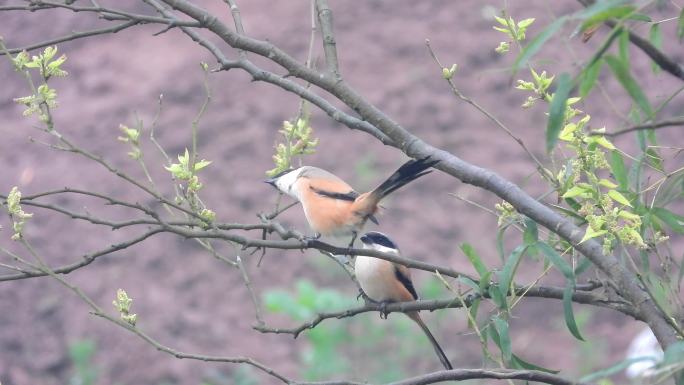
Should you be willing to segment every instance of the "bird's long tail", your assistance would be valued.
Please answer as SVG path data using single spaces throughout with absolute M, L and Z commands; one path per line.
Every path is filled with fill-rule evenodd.
M 444 367 L 448 370 L 454 369 L 446 356 L 444 352 L 430 331 L 427 326 L 422 320 L 417 312 L 414 313 L 407 313 L 407 315 L 419 325 L 428 338 L 432 345 L 439 359 Z
M 431 170 L 427 170 L 439 162 L 439 161 L 426 157 L 421 159 L 413 159 L 405 163 L 400 167 L 388 178 L 369 194 L 374 200 L 379 201 L 386 196 L 414 180 L 431 172 Z

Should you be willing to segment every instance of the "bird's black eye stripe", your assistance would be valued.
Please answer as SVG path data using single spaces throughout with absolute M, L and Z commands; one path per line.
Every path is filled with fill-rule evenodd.
M 273 176 L 271 179 L 275 179 L 274 180 L 294 170 L 290 168 L 289 168 Z
M 367 232 L 364 236 L 367 240 L 375 244 L 389 248 L 398 249 L 396 245 L 393 241 L 383 234 L 378 232 Z

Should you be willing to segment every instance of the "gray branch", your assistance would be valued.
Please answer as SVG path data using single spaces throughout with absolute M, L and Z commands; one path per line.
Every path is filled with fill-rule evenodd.
M 168 5 L 194 19 L 203 22 L 205 26 L 234 48 L 256 53 L 282 66 L 293 76 L 303 79 L 327 91 L 358 113 L 361 118 L 377 128 L 392 140 L 392 145 L 413 158 L 430 157 L 441 162 L 434 167 L 464 182 L 487 190 L 513 205 L 517 211 L 527 216 L 569 242 L 612 280 L 616 282 L 620 292 L 634 306 L 639 317 L 648 323 L 661 345 L 665 348 L 678 341 L 676 332 L 650 297 L 640 286 L 634 274 L 627 270 L 614 255 L 603 255 L 601 244 L 594 240 L 582 241 L 584 231 L 568 219 L 563 217 L 545 205 L 524 192 L 521 188 L 492 171 L 469 163 L 448 152 L 433 146 L 416 137 L 369 102 L 343 81 L 320 76 L 271 43 L 244 36 L 239 36 L 214 16 L 201 8 L 185 0 L 163 0 Z

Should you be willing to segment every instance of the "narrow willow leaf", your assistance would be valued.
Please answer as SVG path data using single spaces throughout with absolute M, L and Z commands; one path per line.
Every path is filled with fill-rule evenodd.
M 651 105 L 640 87 L 636 82 L 629 72 L 628 65 L 614 56 L 608 55 L 605 60 L 616 77 L 621 84 L 636 103 L 646 116 L 651 117 L 653 113 Z
M 664 208 L 656 207 L 652 209 L 652 213 L 659 219 L 669 226 L 672 230 L 678 233 L 684 233 L 684 227 L 683 225 L 684 221 L 684 217 L 675 214 Z
M 663 207 L 679 198 L 684 198 L 684 170 L 679 170 L 679 171 L 671 174 L 663 183 L 657 192 L 655 199 L 655 205 Z
M 617 187 L 618 187 L 618 185 L 607 179 L 600 179 L 599 182 L 600 185 L 605 187 L 613 189 Z
M 593 88 L 599 76 L 602 67 L 603 61 L 599 59 L 595 61 L 583 70 L 582 75 L 581 81 L 579 87 L 579 91 L 580 97 L 585 98 L 590 92 Z
M 524 360 L 513 353 L 511 363 L 513 367 L 519 369 L 536 370 L 545 372 L 553 374 L 556 374 L 560 372 L 560 370 L 556 370 L 550 369 L 533 364 Z
M 607 234 L 607 230 L 594 230 L 591 226 L 587 226 L 585 233 L 580 243 L 583 243 L 588 240 L 597 237 Z
M 592 266 L 592 261 L 587 258 L 585 256 L 575 268 L 574 271 L 575 276 L 578 276 L 587 270 L 588 268 Z
M 496 329 L 499 336 L 499 347 L 502 353 L 503 357 L 506 362 L 508 362 L 512 359 L 511 342 L 509 332 L 508 323 L 504 320 L 496 316 L 493 319 L 494 325 Z
M 582 20 L 586 20 L 596 16 L 598 14 L 606 12 L 611 9 L 618 7 L 626 3 L 628 0 L 605 0 L 594 2 L 593 4 L 578 12 L 577 12 L 575 17 Z
M 555 267 L 569 280 L 574 280 L 574 273 L 572 268 L 569 263 L 560 256 L 551 246 L 544 242 L 541 241 L 537 243 L 537 246 L 540 250 Z
M 625 17 L 629 15 L 635 11 L 635 7 L 631 5 L 625 5 L 623 6 L 615 6 L 611 7 L 599 12 L 595 13 L 584 21 L 580 27 L 580 32 L 582 32 L 589 28 L 601 23 L 609 19 L 615 18 L 620 19 Z
M 608 196 L 615 201 L 619 203 L 627 206 L 632 207 L 631 203 L 629 201 L 626 197 L 616 190 L 609 190 L 608 192 Z
M 641 13 L 634 13 L 632 14 L 627 16 L 626 19 L 633 20 L 648 22 L 650 22 L 653 20 L 648 15 Z
M 513 76 L 519 71 L 519 69 L 526 65 L 528 62 L 554 34 L 560 30 L 567 20 L 567 17 L 560 17 L 550 24 L 539 34 L 533 38 L 530 42 L 522 51 L 517 58 L 512 68 Z
M 472 303 L 469 309 L 470 317 L 466 317 L 468 318 L 468 328 L 470 328 L 474 329 L 476 325 L 475 326 L 471 320 L 474 320 L 476 323 L 480 302 L 482 301 L 478 298 L 472 302 Z
M 481 277 L 488 272 L 487 268 L 479 255 L 471 245 L 467 243 L 463 243 L 461 246 L 461 249 Z
M 538 241 L 538 229 L 537 225 L 535 221 L 529 218 L 525 218 L 525 229 L 523 235 L 524 245 L 532 245 Z
M 566 287 L 564 291 L 563 300 L 564 316 L 566 325 L 571 333 L 575 338 L 579 340 L 584 341 L 584 339 L 581 335 L 576 323 L 574 316 L 572 305 L 572 295 L 574 291 L 574 280 L 568 280 Z
M 677 33 L 678 38 L 681 42 L 684 37 L 684 7 L 680 12 L 678 20 Z
M 590 192 L 590 190 L 583 186 L 576 185 L 571 188 L 567 191 L 560 197 L 565 198 L 571 198 L 579 196 L 586 193 Z
M 651 356 L 645 356 L 643 357 L 636 357 L 627 359 L 620 361 L 613 365 L 609 367 L 592 373 L 581 378 L 578 382 L 587 383 L 592 383 L 599 379 L 607 377 L 622 371 L 628 367 L 632 364 L 637 362 L 648 361 L 655 361 L 655 357 Z
M 499 274 L 499 284 L 498 289 L 502 297 L 507 297 L 513 277 L 518 266 L 521 258 L 527 246 L 525 245 L 521 245 L 514 249 L 511 254 L 508 258 L 502 270 Z
M 651 25 L 649 33 L 649 40 L 653 46 L 659 49 L 663 48 L 662 47 L 663 39 L 661 28 L 659 23 L 655 23 Z M 660 72 L 660 66 L 655 62 L 651 62 L 652 71 L 654 74 Z
M 629 47 L 630 49 L 629 33 L 628 29 L 625 28 L 621 30 L 618 41 L 618 50 L 620 59 L 625 65 L 628 72 L 630 68 Z
M 476 282 L 470 278 L 466 276 L 458 276 L 457 281 L 462 283 L 471 288 L 477 292 L 480 292 L 480 285 Z
M 555 146 L 565 119 L 565 113 L 567 105 L 567 101 L 572 85 L 570 74 L 564 73 L 559 76 L 558 85 L 551 101 L 549 109 L 549 115 L 546 136 L 546 150 L 550 153 Z
M 623 158 L 621 154 L 616 150 L 611 151 L 611 156 L 609 162 L 613 176 L 618 183 L 621 190 L 627 190 L 628 186 L 628 180 L 627 173 Z

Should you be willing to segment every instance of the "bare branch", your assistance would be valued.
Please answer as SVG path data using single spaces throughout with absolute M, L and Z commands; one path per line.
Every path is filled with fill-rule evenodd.
M 675 118 L 664 120 L 641 124 L 632 126 L 613 132 L 601 132 L 603 133 L 593 132 L 592 134 L 602 135 L 606 136 L 613 137 L 636 131 L 643 130 L 656 129 L 675 126 L 684 126 L 684 118 Z
M 45 41 L 23 47 L 6 49 L 8 50 L 5 52 L 0 52 L 0 56 L 5 55 L 7 52 L 12 54 L 24 51 L 28 51 L 53 45 L 59 43 L 87 37 L 118 32 L 140 23 L 140 22 L 133 20 L 110 27 L 80 32 L 75 32 L 71 34 Z
M 339 70 L 339 66 L 336 48 L 336 43 L 334 35 L 333 20 L 333 15 L 327 0 L 316 0 L 316 7 L 323 40 L 324 53 L 327 65 L 328 71 L 334 79 L 340 79 L 341 75 Z
M 438 309 L 457 308 L 470 308 L 475 300 L 481 298 L 491 298 L 489 291 L 482 294 L 471 294 L 462 299 L 460 297 L 443 300 L 422 300 L 407 302 L 390 303 L 383 306 L 373 302 L 368 302 L 363 306 L 339 311 L 319 313 L 311 320 L 293 328 L 275 328 L 262 325 L 255 326 L 254 329 L 263 333 L 286 334 L 292 334 L 295 339 L 304 331 L 312 329 L 322 322 L 328 319 L 339 319 L 351 317 L 361 313 L 376 311 L 385 313 L 400 312 L 404 313 L 425 310 L 433 311 Z M 609 308 L 631 316 L 637 317 L 630 305 L 620 301 L 611 301 L 596 294 L 580 291 L 584 289 L 590 289 L 600 287 L 595 285 L 587 285 L 583 288 L 576 289 L 572 296 L 574 302 Z M 564 288 L 537 286 L 530 288 L 516 286 L 516 295 L 521 296 L 563 300 Z
M 229 29 L 214 16 L 199 7 L 184 0 L 162 0 L 167 4 L 198 21 L 206 22 L 206 27 L 220 37 L 228 44 L 237 49 L 243 49 L 260 55 L 282 66 L 292 75 L 307 81 L 329 92 L 355 111 L 366 121 L 376 127 L 392 140 L 393 145 L 412 158 L 430 157 L 441 162 L 434 167 L 464 182 L 482 188 L 495 194 L 513 205 L 517 211 L 527 216 L 560 236 L 586 257 L 611 279 L 615 281 L 623 295 L 632 303 L 640 317 L 648 323 L 660 343 L 664 348 L 678 341 L 676 332 L 667 321 L 667 315 L 662 314 L 649 296 L 642 290 L 634 274 L 627 270 L 614 255 L 604 255 L 601 244 L 594 240 L 583 241 L 581 236 L 585 233 L 569 219 L 562 216 L 524 192 L 520 187 L 490 170 L 473 165 L 448 152 L 430 145 L 412 134 L 369 102 L 343 81 L 335 81 L 307 68 L 272 43 L 238 35 Z
M 472 379 L 483 379 L 483 378 L 504 380 L 507 379 L 513 379 L 545 383 L 552 385 L 588 385 L 585 383 L 569 380 L 547 372 L 528 370 L 513 370 L 499 369 L 495 370 L 479 369 L 454 369 L 447 371 L 441 371 L 407 379 L 392 383 L 389 385 L 423 385 L 449 381 L 460 381 Z
M 163 232 L 163 229 L 157 228 L 146 232 L 139 236 L 128 241 L 112 245 L 104 249 L 82 256 L 82 260 L 63 266 L 53 269 L 54 273 L 59 274 L 66 274 L 88 265 L 100 257 L 106 255 L 125 249 L 137 243 L 141 242 L 155 234 Z M 27 271 L 27 272 L 8 275 L 0 275 L 0 282 L 4 281 L 17 280 L 29 278 L 45 276 L 47 274 L 41 271 Z

